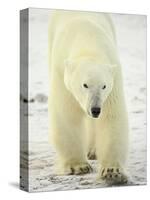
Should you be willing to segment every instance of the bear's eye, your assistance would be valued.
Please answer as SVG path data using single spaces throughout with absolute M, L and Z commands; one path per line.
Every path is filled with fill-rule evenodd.
M 106 88 L 106 85 L 105 85 L 101 88 L 104 89 Z
M 84 85 L 83 83 L 84 88 L 88 88 L 88 85 L 84 83 Z

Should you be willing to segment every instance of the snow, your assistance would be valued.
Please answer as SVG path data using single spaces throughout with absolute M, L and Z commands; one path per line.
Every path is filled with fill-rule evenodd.
M 30 9 L 29 26 L 29 99 L 34 101 L 29 102 L 29 111 L 28 115 L 29 119 L 29 154 L 22 147 L 21 152 L 21 170 L 24 171 L 27 163 L 27 156 L 29 156 L 29 191 L 32 192 L 79 189 L 107 187 L 108 185 L 103 181 L 97 181 L 97 161 L 90 161 L 91 164 L 94 170 L 91 174 L 84 175 L 60 176 L 56 174 L 54 169 L 55 155 L 55 151 L 48 142 L 48 81 L 48 22 L 51 11 L 42 9 Z M 130 131 L 130 143 L 128 167 L 127 169 L 130 179 L 127 185 L 142 185 L 146 184 L 146 106 L 146 17 L 141 15 L 133 15 L 111 14 L 116 28 L 118 45 L 119 52 L 123 70 L 124 84 L 125 93 L 129 117 Z M 22 182 L 24 181 L 22 176 Z

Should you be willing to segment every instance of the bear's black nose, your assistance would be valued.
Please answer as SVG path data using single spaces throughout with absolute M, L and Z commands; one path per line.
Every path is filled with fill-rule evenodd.
M 92 106 L 91 111 L 93 117 L 98 117 L 101 111 L 101 108 L 99 107 L 93 107 Z

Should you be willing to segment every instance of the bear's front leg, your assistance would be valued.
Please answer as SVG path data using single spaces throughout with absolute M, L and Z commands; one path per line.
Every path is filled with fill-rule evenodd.
M 63 119 L 60 120 L 60 116 L 58 116 L 57 119 L 52 122 L 53 126 L 51 128 L 52 138 L 58 158 L 57 161 L 57 169 L 58 173 L 63 175 L 64 174 L 70 175 L 77 174 L 83 174 L 88 173 L 93 170 L 92 169 L 87 160 L 86 155 L 86 151 L 84 131 L 83 125 L 81 120 L 77 121 L 76 122 L 71 120 L 71 116 L 69 119 L 68 117 L 66 121 L 63 121 Z M 52 120 L 56 118 L 53 116 L 54 117 Z
M 99 175 L 100 179 L 101 178 L 110 184 L 117 184 L 126 183 L 127 181 L 127 177 L 125 171 L 125 166 L 127 157 L 128 147 L 128 124 L 127 120 L 123 115 L 123 118 L 120 114 L 118 117 L 114 116 L 110 116 L 106 118 L 99 123 L 97 124 L 98 128 L 97 130 L 101 130 L 101 132 L 97 131 L 97 141 L 96 139 L 97 145 L 96 143 L 97 150 L 96 148 L 100 168 Z

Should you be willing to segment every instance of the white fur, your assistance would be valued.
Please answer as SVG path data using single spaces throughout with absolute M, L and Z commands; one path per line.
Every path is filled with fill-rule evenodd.
M 50 78 L 51 82 L 50 85 L 49 106 L 50 120 L 51 118 L 50 127 L 53 140 L 58 156 L 60 167 L 62 173 L 69 173 L 73 168 L 73 173 L 77 174 L 82 171 L 88 166 L 87 156 L 88 150 L 96 151 L 100 168 L 100 176 L 102 176 L 101 171 L 105 168 L 105 175 L 108 168 L 119 168 L 122 174 L 124 173 L 125 164 L 127 155 L 128 143 L 128 129 L 127 114 L 124 99 L 124 94 L 122 84 L 121 66 L 119 60 L 117 50 L 114 28 L 109 15 L 84 12 L 62 11 L 57 11 L 52 15 L 49 30 L 49 38 Z M 98 118 L 93 118 L 91 112 L 92 106 L 100 107 L 102 110 Z M 86 82 L 88 88 L 83 87 Z M 106 89 L 102 89 L 105 84 Z

